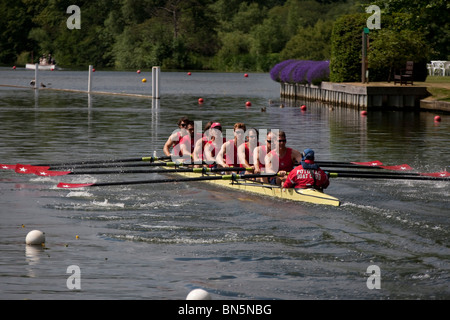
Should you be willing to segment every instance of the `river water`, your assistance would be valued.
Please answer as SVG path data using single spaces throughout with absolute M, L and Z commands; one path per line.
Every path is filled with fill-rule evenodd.
M 449 182 L 336 178 L 326 192 L 342 200 L 341 207 L 330 207 L 271 199 L 214 187 L 197 182 L 116 186 L 67 190 L 55 188 L 58 182 L 98 182 L 158 179 L 166 176 L 155 174 L 100 175 L 53 177 L 22 175 L 4 169 L 0 175 L 0 299 L 184 299 L 193 288 L 204 288 L 215 300 L 258 299 L 450 299 L 449 199 L 450 187 Z M 286 130 L 288 146 L 301 150 L 308 147 L 315 149 L 317 160 L 350 161 L 380 161 L 387 165 L 407 164 L 422 172 L 448 171 L 450 156 L 450 115 L 442 115 L 440 124 L 433 121 L 435 114 L 428 112 L 374 111 L 363 117 L 358 110 L 328 106 L 317 102 L 307 102 L 307 112 L 292 104 L 280 109 L 279 86 L 266 74 L 210 73 L 162 72 L 161 77 L 161 99 L 156 101 L 143 97 L 88 94 L 0 86 L 0 164 L 30 164 L 68 161 L 131 158 L 162 154 L 163 143 L 175 128 L 177 119 L 185 115 L 197 121 L 217 120 L 228 130 L 235 122 L 242 121 L 251 127 Z M 96 71 L 92 90 L 151 95 L 151 75 L 147 73 Z M 87 90 L 87 71 L 40 72 L 40 81 L 50 88 Z M 21 69 L 0 68 L 0 85 L 28 86 L 35 72 Z M 35 228 L 46 233 L 45 248 L 37 248 L 24 244 L 27 233 Z M 80 288 L 68 288 L 69 266 L 78 266 L 80 271 Z M 381 276 L 371 283 L 381 284 L 379 289 L 368 286 L 370 266 L 377 266 Z M 253 106 L 246 108 L 245 102 L 250 100 Z M 206 101 L 201 105 L 197 104 L 200 97 Z

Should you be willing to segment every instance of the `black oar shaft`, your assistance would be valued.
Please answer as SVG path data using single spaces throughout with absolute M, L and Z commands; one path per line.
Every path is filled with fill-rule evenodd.
M 262 177 L 263 175 L 259 174 L 250 174 L 246 175 L 242 174 L 233 174 L 229 175 L 222 175 L 206 176 L 192 177 L 173 179 L 146 180 L 127 181 L 115 182 L 96 183 L 90 184 L 74 184 L 62 183 L 58 184 L 58 187 L 67 189 L 71 188 L 88 187 L 113 186 L 124 185 L 150 184 L 154 184 L 176 182 L 188 182 L 201 181 L 224 180 L 231 180 L 246 179 L 251 178 Z M 274 176 L 277 174 L 272 174 L 270 175 L 264 175 L 266 177 Z
M 421 180 L 442 181 L 450 181 L 450 177 L 436 177 L 424 176 L 416 175 L 418 176 L 408 175 L 400 175 L 378 174 L 354 174 L 330 172 L 329 175 L 332 178 L 362 178 L 366 179 L 370 178 L 375 179 L 389 179 L 412 180 Z
M 161 160 L 167 160 L 172 158 L 169 156 L 165 156 L 163 157 L 151 157 L 129 158 L 123 159 L 93 160 L 89 160 L 74 162 L 68 162 L 48 164 L 38 164 L 33 166 L 42 166 L 59 167 L 61 168 L 71 166 L 85 165 L 104 164 L 121 163 L 134 162 L 138 162 L 142 161 L 147 162 L 151 162 Z
M 178 163 L 172 162 L 147 162 L 149 163 L 127 164 L 113 163 L 109 164 L 89 165 L 74 165 L 58 166 L 50 167 L 51 170 L 72 169 L 77 169 L 75 168 L 82 169 L 105 168 L 116 168 L 137 167 L 144 167 L 165 166 L 172 166 L 183 165 Z
M 177 173 L 189 172 L 200 173 L 219 172 L 242 171 L 250 171 L 251 168 L 248 169 L 239 167 L 221 168 L 208 168 L 205 167 L 201 168 L 184 168 L 166 169 L 144 170 L 111 170 L 105 171 L 107 170 L 101 171 L 73 171 L 68 174 L 74 175 L 91 174 L 141 174 L 164 173 Z

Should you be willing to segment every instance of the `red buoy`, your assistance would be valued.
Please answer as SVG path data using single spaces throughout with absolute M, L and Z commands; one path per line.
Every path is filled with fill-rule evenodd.
M 16 66 L 13 66 L 13 70 L 16 70 Z
M 437 115 L 437 116 L 434 117 L 434 121 L 436 122 L 440 122 L 441 121 L 441 117 Z
M 246 102 L 246 107 L 251 107 L 252 105 L 253 104 L 249 101 Z
M 191 76 L 191 72 L 188 72 L 187 75 L 190 76 Z
M 141 70 L 137 70 L 137 74 L 140 74 L 141 72 Z
M 198 101 L 199 104 L 201 104 L 205 101 L 204 100 L 203 98 L 199 98 Z
M 363 110 L 365 111 L 361 111 L 361 115 L 364 116 L 368 115 L 367 114 L 367 111 Z
M 245 75 L 244 73 L 244 77 L 248 78 L 249 75 L 246 73 Z
M 306 111 L 307 109 L 306 105 L 302 105 L 301 108 L 302 111 Z

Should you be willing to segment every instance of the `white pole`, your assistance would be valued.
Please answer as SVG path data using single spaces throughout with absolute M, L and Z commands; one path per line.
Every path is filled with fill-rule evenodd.
M 93 65 L 89 65 L 89 69 L 88 84 L 88 93 L 90 93 L 92 88 L 92 77 L 93 69 Z
M 152 70 L 152 98 L 155 99 L 160 99 L 160 90 L 159 86 L 160 72 L 160 67 L 153 67 Z
M 35 80 L 34 89 L 39 89 L 38 80 L 38 73 L 39 65 L 37 62 L 35 65 Z

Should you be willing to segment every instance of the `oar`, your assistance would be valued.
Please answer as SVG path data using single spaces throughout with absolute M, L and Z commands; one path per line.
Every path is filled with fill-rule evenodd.
M 349 171 L 341 170 L 332 170 L 333 172 L 339 174 L 339 175 L 344 174 L 348 174 L 369 175 L 380 175 L 380 174 L 385 176 L 389 175 L 390 176 L 396 176 L 400 175 L 407 176 L 421 176 L 436 177 L 441 178 L 446 177 L 450 177 L 450 173 L 446 171 L 429 173 L 425 173 L 413 172 L 415 173 L 409 172 L 385 172 L 379 173 L 381 172 L 367 171 L 363 171 L 347 170 Z
M 338 166 L 353 166 L 372 167 L 378 167 L 383 165 L 384 164 L 377 160 L 373 161 L 367 162 L 348 162 L 328 161 L 316 161 L 315 163 L 320 164 L 318 165 Z
M 352 178 L 375 179 L 390 179 L 413 180 L 422 180 L 445 181 L 450 181 L 450 177 L 447 176 L 445 177 L 426 176 L 420 175 L 414 176 L 416 175 L 400 175 L 378 174 L 373 174 L 351 173 L 345 173 L 329 172 L 329 178 Z
M 397 171 L 409 171 L 414 170 L 412 167 L 407 164 L 397 165 L 393 166 L 373 165 L 365 165 L 354 163 L 322 162 L 318 161 L 314 163 L 320 164 L 319 165 L 323 168 L 345 168 L 366 169 L 381 169 Z
M 59 183 L 57 186 L 58 188 L 67 189 L 87 187 L 112 186 L 125 185 L 148 184 L 153 184 L 175 182 L 187 182 L 200 181 L 223 180 L 234 180 L 254 178 L 261 177 L 267 177 L 276 176 L 277 174 L 266 175 L 256 174 L 247 174 L 249 175 L 241 174 L 232 174 L 230 175 L 225 175 L 205 176 L 189 178 L 166 179 L 154 180 L 127 181 L 117 182 L 95 183 L 74 184 L 70 183 Z
M 163 173 L 190 172 L 202 174 L 204 173 L 215 172 L 245 171 L 250 171 L 254 169 L 250 168 L 233 167 L 225 168 L 211 168 L 204 167 L 200 168 L 178 168 L 169 170 L 167 169 L 141 170 L 120 170 L 98 171 L 56 171 L 40 170 L 35 172 L 36 175 L 43 176 L 59 176 L 72 175 L 95 174 L 140 174 Z
M 171 159 L 171 156 L 165 156 L 161 157 L 151 157 L 129 158 L 124 159 L 94 160 L 92 161 L 90 160 L 74 162 L 65 162 L 49 164 L 42 164 L 26 165 L 33 167 L 51 167 L 66 168 L 72 166 L 94 165 L 95 164 L 113 164 L 117 163 L 138 162 L 151 162 Z M 11 170 L 15 170 L 17 165 L 12 165 L 0 164 L 0 169 Z
M 183 163 L 173 162 L 144 162 L 137 164 L 124 164 L 118 163 L 85 165 L 60 166 L 44 167 L 49 169 L 47 170 L 55 170 L 72 171 L 70 170 L 63 170 L 66 169 L 82 169 L 105 168 L 115 168 L 138 167 L 144 167 L 167 166 L 172 166 L 174 167 L 183 165 Z M 23 165 L 16 165 L 15 171 L 19 173 L 18 167 Z M 31 170 L 35 166 L 27 165 L 25 166 Z M 36 168 L 42 168 L 41 166 Z

